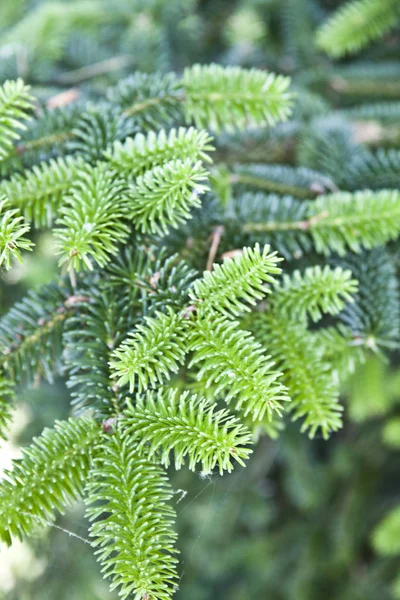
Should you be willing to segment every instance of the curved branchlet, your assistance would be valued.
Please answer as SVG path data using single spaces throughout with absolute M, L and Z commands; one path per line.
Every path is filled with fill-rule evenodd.
M 151 392 L 137 398 L 135 406 L 131 405 L 125 413 L 125 417 L 122 421 L 123 437 L 138 444 L 137 450 L 142 456 L 156 457 L 167 468 L 170 463 L 170 455 L 172 455 L 175 468 L 180 470 L 187 456 L 189 469 L 194 470 L 199 463 L 203 473 L 211 473 L 216 466 L 222 476 L 224 471 L 232 472 L 234 460 L 243 466 L 251 451 L 248 447 L 251 440 L 251 435 L 238 419 L 231 415 L 228 410 L 218 409 L 216 404 L 204 398 L 185 392 L 181 394 L 175 389 L 166 389 L 165 391 Z
M 88 516 L 93 523 L 90 532 L 98 559 L 101 565 L 104 576 L 111 579 L 111 589 L 118 588 L 121 598 L 127 598 L 132 595 L 135 599 L 152 598 L 159 600 L 170 600 L 178 580 L 175 542 L 177 535 L 174 530 L 175 512 L 168 502 L 172 498 L 173 492 L 163 468 L 138 454 L 128 437 L 122 438 L 119 431 L 104 440 L 97 458 L 88 491 Z
M 96 445 L 101 440 L 99 425 L 93 420 L 82 418 L 55 423 L 55 429 L 45 429 L 40 437 L 36 438 L 31 446 L 24 450 L 22 460 L 15 463 L 13 469 L 0 484 L 0 500 L 2 509 L 0 515 L 0 538 L 7 543 L 11 543 L 12 535 L 22 539 L 36 530 L 51 523 L 55 518 L 55 512 L 61 512 L 82 494 L 91 465 Z
M 30 227 L 24 220 L 17 209 L 7 209 L 7 199 L 0 195 L 0 267 L 4 266 L 7 270 L 11 268 L 13 258 L 22 263 L 22 259 L 21 250 L 32 250 L 33 244 L 26 236 L 30 229 Z

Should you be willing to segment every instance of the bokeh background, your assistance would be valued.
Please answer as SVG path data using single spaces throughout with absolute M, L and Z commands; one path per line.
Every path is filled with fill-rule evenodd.
M 394 351 L 389 362 L 373 352 L 365 364 L 354 374 L 343 393 L 345 428 L 328 441 L 301 436 L 296 425 L 288 427 L 277 440 L 262 438 L 248 466 L 229 476 L 204 478 L 198 473 L 182 472 L 174 476 L 182 561 L 178 600 L 392 600 L 400 597 L 400 566 L 397 552 L 378 553 L 373 542 L 375 528 L 387 512 L 400 502 L 400 440 L 390 432 L 400 411 L 400 373 L 396 369 L 398 358 Z M 0 80 L 22 76 L 44 105 L 55 108 L 102 96 L 106 87 L 135 71 L 178 71 L 195 62 L 215 62 L 270 69 L 291 75 L 298 95 L 292 120 L 278 128 L 260 147 L 254 139 L 245 147 L 252 159 L 261 162 L 302 162 L 333 177 L 346 162 L 355 142 L 366 142 L 373 147 L 379 126 L 379 143 L 392 147 L 400 146 L 400 107 L 392 121 L 360 125 L 351 139 L 343 115 L 364 102 L 400 101 L 400 29 L 395 30 L 354 58 L 333 62 L 315 49 L 314 33 L 320 23 L 343 2 L 326 0 L 0 0 Z M 57 525 L 28 543 L 16 544 L 9 550 L 0 549 L 0 597 L 9 600 L 109 600 L 115 597 L 102 580 L 88 543 L 82 505 L 78 505 L 57 521 Z M 11 440 L 1 448 L 0 468 L 8 467 L 19 447 L 69 412 L 68 391 L 60 378 L 53 386 L 41 383 L 31 389 L 20 390 Z M 52 279 L 58 267 L 53 259 L 51 234 L 37 234 L 37 251 L 1 278 L 0 297 L 1 314 L 30 289 Z

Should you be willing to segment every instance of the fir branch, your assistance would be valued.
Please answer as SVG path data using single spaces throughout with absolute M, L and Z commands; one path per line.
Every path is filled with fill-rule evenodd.
M 142 301 L 146 303 L 147 314 L 150 316 L 156 311 L 164 312 L 167 307 L 171 307 L 175 311 L 186 311 L 190 301 L 189 296 L 189 292 L 199 275 L 197 271 L 189 267 L 187 263 L 180 259 L 177 254 L 167 256 L 166 252 L 161 251 L 156 254 L 155 260 L 151 261 L 148 268 L 137 274 L 136 284 L 138 283 L 142 291 Z
M 186 351 L 185 337 L 187 326 L 187 321 L 169 309 L 166 314 L 156 312 L 156 318 L 145 317 L 145 325 L 139 325 L 126 341 L 121 344 L 112 354 L 112 359 L 109 364 L 113 372 L 112 377 L 117 378 L 117 385 L 121 386 L 129 383 L 130 391 L 134 391 L 136 384 L 139 391 L 146 390 L 149 386 L 153 387 L 169 379 L 172 373 L 176 373 L 183 362 Z
M 364 188 L 375 190 L 384 188 L 391 189 L 397 189 L 400 176 L 400 152 L 396 149 L 387 149 L 381 148 L 375 153 L 366 151 L 361 154 L 356 156 L 353 161 L 349 164 L 347 169 L 342 178 L 342 184 L 346 189 L 353 190 Z
M 238 67 L 223 67 L 213 64 L 208 66 L 196 65 L 185 69 L 182 80 L 174 79 L 171 75 L 162 77 L 139 74 L 123 82 L 110 93 L 109 98 L 119 103 L 127 115 L 136 118 L 141 125 L 161 126 L 179 116 L 182 107 L 185 114 L 185 122 L 195 124 L 197 128 L 207 127 L 215 130 L 224 129 L 242 129 L 251 125 L 275 124 L 278 120 L 285 120 L 290 112 L 291 96 L 288 92 L 289 78 L 255 69 L 242 69 Z
M 200 160 L 208 162 L 211 160 L 206 152 L 212 151 L 211 138 L 206 131 L 180 127 L 179 129 L 171 129 L 168 133 L 163 129 L 157 134 L 151 130 L 146 136 L 139 132 L 134 138 L 127 138 L 124 143 L 116 142 L 113 146 L 112 150 L 104 155 L 111 163 L 118 173 L 134 176 L 143 175 L 146 171 L 170 161 L 179 159 L 183 160 L 188 159 L 195 163 Z
M 329 364 L 323 360 L 322 350 L 318 345 L 312 335 L 307 332 L 305 325 L 290 321 L 286 316 L 274 311 L 269 313 L 259 314 L 254 318 L 251 326 L 255 336 L 270 353 L 277 366 L 283 373 L 283 382 L 287 387 L 290 398 L 289 410 L 293 413 L 293 420 L 305 417 L 301 429 L 309 432 L 309 437 L 314 437 L 316 433 L 320 429 L 325 439 L 333 432 L 338 430 L 342 426 L 341 415 L 342 408 L 338 402 L 338 390 L 333 378 Z
M 317 200 L 307 202 L 307 218 L 301 221 L 285 222 L 286 221 L 256 222 L 246 223 L 243 227 L 244 231 L 250 233 L 256 232 L 299 231 L 308 232 L 311 236 L 317 252 L 324 254 L 335 252 L 341 255 L 345 255 L 347 247 L 354 252 L 360 252 L 362 247 L 369 248 L 380 245 L 398 236 L 400 229 L 400 194 L 395 190 L 382 190 L 377 192 L 367 191 L 357 191 L 353 194 L 344 192 L 321 196 Z
M 198 64 L 185 69 L 182 80 L 182 84 L 185 95 L 184 102 L 185 118 L 188 123 L 193 122 L 198 128 L 207 127 L 216 131 L 223 129 L 231 130 L 266 124 L 272 126 L 278 121 L 284 121 L 290 114 L 291 96 L 288 90 L 290 81 L 287 77 L 264 72 L 257 69 L 246 70 L 239 67 L 224 67 L 214 64 L 203 66 Z
M 339 57 L 349 53 L 353 53 L 359 50 L 375 39 L 379 38 L 396 24 L 400 18 L 400 9 L 398 0 L 349 0 L 345 5 L 340 7 L 321 27 L 317 33 L 316 42 L 319 47 L 333 57 Z
M 126 393 L 121 393 L 111 378 L 111 373 L 108 363 L 112 352 L 124 339 L 135 322 L 130 305 L 114 291 L 105 286 L 98 289 L 90 287 L 90 302 L 79 302 L 73 312 L 67 319 L 63 334 L 63 361 L 68 374 L 67 387 L 71 389 L 72 404 L 75 413 L 79 414 L 90 408 L 95 416 L 102 419 L 113 417 L 121 412 L 126 401 Z
M 177 228 L 181 223 L 191 218 L 190 209 L 200 206 L 200 197 L 208 188 L 205 184 L 207 173 L 202 166 L 201 162 L 194 163 L 189 159 L 182 161 L 177 159 L 145 172 L 144 176 L 139 176 L 135 184 L 128 191 L 128 205 L 129 215 L 136 228 L 145 233 L 149 232 L 160 235 L 166 234 L 169 227 Z
M 66 195 L 70 190 L 79 173 L 84 167 L 84 163 L 80 157 L 67 157 L 63 159 L 51 160 L 24 172 L 24 174 L 15 174 L 11 178 L 0 183 L 0 194 L 4 194 L 8 199 L 11 206 L 20 209 L 27 221 L 34 223 L 36 227 L 47 227 L 51 225 Z
M 26 125 L 22 122 L 28 119 L 28 115 L 32 107 L 32 99 L 29 93 L 29 87 L 25 85 L 21 78 L 15 81 L 6 81 L 0 88 L 0 161 L 3 161 L 9 155 L 12 150 L 14 142 L 20 138 L 19 130 L 24 130 Z
M 124 183 L 115 178 L 112 172 L 100 165 L 91 169 L 86 168 L 78 173 L 78 179 L 72 187 L 64 205 L 60 208 L 60 217 L 56 224 L 64 226 L 55 230 L 58 254 L 61 254 L 60 265 L 67 263 L 68 267 L 78 271 L 81 267 L 92 270 L 94 262 L 103 267 L 118 250 L 117 244 L 126 241 L 130 230 L 124 219 L 126 215 L 126 197 Z
M 11 420 L 12 408 L 13 403 L 15 396 L 15 386 L 13 381 L 4 377 L 5 376 L 0 375 L 0 438 L 5 438 L 7 429 Z
M 238 248 L 242 245 L 253 245 L 254 243 L 269 244 L 288 260 L 299 258 L 311 251 L 313 247 L 311 238 L 306 228 L 302 227 L 307 220 L 307 203 L 288 196 L 281 197 L 274 194 L 266 195 L 262 193 L 246 193 L 234 198 L 227 208 L 224 223 L 226 235 L 234 238 Z M 292 225 L 298 223 L 299 227 Z
M 256 343 L 249 332 L 240 330 L 238 324 L 220 316 L 208 314 L 206 318 L 198 318 L 191 328 L 189 347 L 193 352 L 193 356 L 189 366 L 200 366 L 197 379 L 202 381 L 205 388 L 216 383 L 215 394 L 226 390 L 228 394 L 224 397 L 227 403 L 235 399 L 234 405 L 235 409 L 240 410 L 246 415 L 250 415 L 253 420 L 261 420 L 266 412 L 270 419 L 276 410 L 279 414 L 282 409 L 282 402 L 287 400 L 285 388 L 280 382 L 281 373 L 275 369 L 274 362 L 267 357 L 263 355 L 263 349 L 260 344 Z
M 276 281 L 273 275 L 279 274 L 281 270 L 276 265 L 281 259 L 274 253 L 269 253 L 270 247 L 265 245 L 261 252 L 258 243 L 254 249 L 244 248 L 242 253 L 232 259 L 227 258 L 222 265 L 215 264 L 213 272 L 205 271 L 202 279 L 196 281 L 194 285 L 194 291 L 189 292 L 193 302 L 198 303 L 202 310 L 215 310 L 227 315 L 239 316 L 242 312 L 251 310 L 248 305 L 253 306 L 271 290 L 265 284 L 272 284 Z
M 351 271 L 339 268 L 333 269 L 328 266 L 322 267 L 316 266 L 307 268 L 303 273 L 297 270 L 290 275 L 284 274 L 282 282 L 274 288 L 273 298 L 274 310 L 282 314 L 286 313 L 294 319 L 299 318 L 306 314 L 310 315 L 313 321 L 318 321 L 324 314 L 336 315 L 344 308 L 345 304 L 353 301 L 352 295 L 357 292 L 357 282 L 351 278 Z
M 52 382 L 55 373 L 60 370 L 60 359 L 62 348 L 62 332 L 65 320 L 79 301 L 88 301 L 88 297 L 74 296 L 67 287 L 48 284 L 36 291 L 32 291 L 20 302 L 15 304 L 0 320 L 0 363 L 11 378 L 18 382 L 25 380 L 32 381 L 44 376 L 48 381 Z
M 15 461 L 12 472 L 6 472 L 6 478 L 0 484 L 0 500 L 2 508 L 0 515 L 0 538 L 8 544 L 14 535 L 21 539 L 54 520 L 54 511 L 61 512 L 82 494 L 90 468 L 94 449 L 100 438 L 100 429 L 95 421 L 88 419 L 72 419 L 62 422 L 57 422 L 54 429 L 45 429 L 40 437 L 35 438 L 31 446 L 23 450 L 23 457 L 21 461 Z
M 89 518 L 95 521 L 89 533 L 95 539 L 92 543 L 105 576 L 111 579 L 111 590 L 119 588 L 119 594 L 124 600 L 130 596 L 136 600 L 151 598 L 155 600 L 170 600 L 177 582 L 175 538 L 176 534 L 172 528 L 175 518 L 175 511 L 167 503 L 171 498 L 173 493 L 163 469 L 138 454 L 128 438 L 124 438 L 118 433 L 105 439 L 101 451 L 96 459 L 96 465 L 91 482 L 88 488 L 88 504 L 92 506 L 87 511 Z
M 122 421 L 123 435 L 130 443 L 138 442 L 137 451 L 150 459 L 157 457 L 166 468 L 170 463 L 170 454 L 173 453 L 175 469 L 180 469 L 188 456 L 190 470 L 195 470 L 197 464 L 201 463 L 202 472 L 210 474 L 217 465 L 221 476 L 225 470 L 229 472 L 233 469 L 232 458 L 243 466 L 251 451 L 247 447 L 252 437 L 238 419 L 234 417 L 226 410 L 217 410 L 217 406 L 204 398 L 185 392 L 180 395 L 176 389 L 167 389 L 156 394 L 151 392 L 136 398 L 135 406 L 130 405 Z
M 107 90 L 107 100 L 113 104 L 119 106 L 126 116 L 132 117 L 140 130 L 156 129 L 179 119 L 181 114 L 182 91 L 178 80 L 173 73 L 162 75 L 158 74 L 137 73 L 124 79 L 116 86 Z
M 235 186 L 242 186 L 246 188 L 285 195 L 289 195 L 300 198 L 308 198 L 332 191 L 336 188 L 332 179 L 319 172 L 303 167 L 292 167 L 284 165 L 247 164 L 234 164 L 230 176 L 230 182 Z
M 0 195 L 0 267 L 4 264 L 6 270 L 11 268 L 11 259 L 15 258 L 20 262 L 22 262 L 21 250 L 31 250 L 34 244 L 24 236 L 30 229 L 29 225 L 25 223 L 23 217 L 19 215 L 18 210 L 7 210 L 8 200 Z
M 321 349 L 324 361 L 330 365 L 335 379 L 341 383 L 345 383 L 349 376 L 354 373 L 357 367 L 365 361 L 367 345 L 359 338 L 353 334 L 349 328 L 339 323 L 338 325 L 320 329 L 311 332 L 314 339 L 313 345 Z
M 337 262 L 344 268 L 349 269 L 354 277 L 359 283 L 359 289 L 354 298 L 354 302 L 346 305 L 345 309 L 340 313 L 339 318 L 351 331 L 354 337 L 362 344 L 375 350 L 379 347 L 392 347 L 397 345 L 400 337 L 400 293 L 395 264 L 388 251 L 382 248 L 377 248 L 368 252 L 364 251 L 359 255 L 349 255 Z

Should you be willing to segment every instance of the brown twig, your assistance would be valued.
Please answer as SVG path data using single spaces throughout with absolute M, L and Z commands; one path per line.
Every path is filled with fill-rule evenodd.
M 211 237 L 211 244 L 208 257 L 206 268 L 207 271 L 212 271 L 213 265 L 218 248 L 224 230 L 223 226 L 219 225 L 215 229 Z

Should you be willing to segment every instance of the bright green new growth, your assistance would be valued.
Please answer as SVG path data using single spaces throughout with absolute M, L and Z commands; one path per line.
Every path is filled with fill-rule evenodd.
M 281 201 L 279 206 L 272 211 L 272 203 L 278 197 L 259 194 L 250 197 L 249 207 L 252 201 L 257 201 L 260 218 L 254 221 L 254 209 L 249 214 L 243 226 L 244 231 L 252 235 L 292 235 L 291 244 L 296 243 L 297 236 L 302 245 L 308 245 L 310 239 L 317 252 L 326 255 L 336 253 L 342 256 L 349 250 L 359 252 L 364 248 L 373 248 L 396 238 L 400 231 L 400 193 L 396 190 L 386 190 L 372 191 L 366 190 L 353 193 L 343 192 L 320 196 L 316 200 L 300 201 L 287 197 L 287 202 Z M 264 221 L 264 213 L 272 218 Z M 289 220 L 293 213 L 295 219 Z M 297 220 L 298 215 L 301 219 Z
M 266 244 L 261 253 L 258 243 L 254 249 L 244 248 L 243 253 L 231 259 L 227 258 L 221 265 L 215 264 L 212 271 L 205 271 L 202 279 L 195 282 L 194 291 L 190 293 L 193 300 L 202 311 L 215 310 L 224 314 L 238 316 L 243 312 L 251 310 L 251 306 L 255 306 L 256 302 L 265 296 L 271 290 L 265 285 L 275 283 L 274 275 L 278 274 L 282 271 L 275 265 L 282 260 L 273 253 L 269 252 L 270 248 Z
M 10 205 L 17 207 L 23 214 L 27 221 L 32 221 L 35 227 L 47 227 L 51 226 L 63 200 L 84 167 L 84 163 L 79 156 L 75 157 L 68 156 L 33 166 L 31 170 L 25 171 L 23 175 L 16 173 L 9 180 L 1 181 L 0 186 L 0 191 L 9 199 Z
M 211 158 L 206 154 L 214 149 L 211 143 L 212 139 L 206 131 L 180 127 L 179 129 L 172 129 L 167 133 L 163 129 L 158 135 L 151 130 L 146 136 L 139 132 L 134 138 L 128 138 L 124 143 L 116 142 L 113 147 L 111 152 L 104 154 L 118 172 L 134 177 L 141 175 L 146 171 L 170 161 L 184 157 L 195 163 L 199 160 L 209 162 Z
M 25 86 L 21 78 L 16 81 L 6 81 L 0 89 L 0 162 L 6 158 L 12 150 L 14 142 L 20 138 L 19 131 L 24 130 L 25 126 L 23 122 L 28 119 L 28 115 L 32 108 L 32 97 L 28 94 L 29 86 Z
M 87 510 L 88 517 L 96 522 L 91 527 L 90 534 L 94 539 L 92 543 L 101 565 L 104 576 L 111 579 L 111 589 L 119 588 L 119 593 L 122 598 L 169 600 L 177 583 L 176 552 L 174 545 L 177 536 L 173 528 L 176 513 L 168 503 L 173 493 L 164 470 L 153 462 L 140 456 L 127 436 L 123 440 L 120 432 L 116 432 L 110 439 L 105 439 L 96 459 L 96 466 L 88 489 L 89 495 L 89 504 L 96 504 Z
M 24 236 L 30 231 L 30 226 L 25 223 L 23 218 L 16 209 L 8 210 L 7 207 L 8 201 L 0 197 L 0 267 L 4 265 L 6 269 L 11 269 L 11 259 L 14 258 L 22 262 L 21 250 L 31 250 L 34 244 Z
M 208 318 L 199 318 L 193 326 L 190 336 L 190 347 L 193 351 L 193 357 L 189 366 L 195 366 L 199 368 L 197 379 L 202 382 L 206 389 L 212 385 L 216 396 L 223 392 L 225 401 L 229 403 L 234 399 L 234 408 L 241 411 L 245 416 L 250 415 L 254 421 L 262 419 L 265 413 L 271 419 L 275 411 L 279 414 L 283 408 L 282 402 L 288 400 L 284 386 L 280 382 L 281 373 L 274 368 L 275 363 L 264 355 L 264 348 L 254 340 L 249 332 L 240 330 L 237 323 L 233 322 L 222 316 L 215 314 Z
M 24 450 L 22 460 L 15 463 L 12 471 L 6 473 L 7 478 L 0 483 L 0 500 L 2 509 L 0 515 L 0 539 L 10 544 L 13 535 L 21 539 L 54 520 L 56 511 L 61 512 L 82 494 L 91 465 L 94 448 L 100 437 L 100 430 L 96 421 L 84 418 L 55 423 L 55 429 L 45 429 L 40 437 L 34 439 L 32 445 Z
M 202 471 L 206 474 L 211 473 L 217 465 L 221 476 L 224 471 L 231 472 L 233 468 L 232 459 L 243 466 L 251 451 L 246 447 L 251 441 L 251 433 L 241 424 L 240 420 L 232 416 L 228 410 L 222 410 L 208 400 L 185 392 L 180 396 L 177 389 L 167 389 L 163 394 L 160 390 L 157 394 L 150 392 L 143 396 L 139 396 L 135 406 L 129 406 L 122 421 L 123 437 L 129 439 L 130 443 L 138 442 L 137 451 L 150 459 L 158 458 L 165 467 L 169 466 L 171 453 L 173 457 L 173 463 L 176 469 L 180 469 L 185 462 L 185 456 L 189 459 L 188 467 L 193 471 L 200 462 Z
M 14 397 L 14 389 L 15 387 L 13 382 L 2 377 L 0 377 L 0 438 L 6 438 L 6 432 L 12 417 L 12 408 Z
M 317 33 L 316 40 L 317 46 L 333 57 L 340 57 L 346 54 L 356 52 L 364 47 L 370 42 L 379 38 L 396 24 L 400 18 L 400 5 L 398 0 L 349 0 L 345 5 L 340 7 L 321 27 Z
M 282 281 L 275 289 L 274 300 L 275 311 L 289 314 L 293 318 L 299 318 L 308 313 L 313 321 L 317 321 L 325 314 L 337 315 L 344 308 L 345 303 L 352 302 L 352 295 L 357 292 L 357 282 L 351 279 L 351 272 L 338 267 L 334 270 L 327 266 L 323 268 L 317 266 L 307 268 L 303 274 L 297 270 L 291 275 L 284 274 Z
M 129 227 L 125 221 L 126 215 L 126 197 L 124 183 L 116 178 L 112 173 L 98 166 L 93 169 L 79 172 L 77 181 L 75 181 L 66 200 L 66 204 L 60 209 L 60 217 L 56 224 L 63 227 L 54 230 L 57 240 L 57 250 L 61 254 L 60 265 L 66 263 L 69 268 L 80 270 L 81 266 L 92 271 L 94 262 L 103 267 L 118 250 L 117 244 L 126 240 L 129 233 Z
M 310 203 L 308 214 L 311 234 L 317 251 L 327 255 L 335 251 L 340 255 L 344 255 L 347 248 L 354 252 L 359 252 L 362 247 L 369 248 L 380 245 L 398 236 L 400 229 L 400 193 L 396 190 L 382 190 L 377 192 L 367 191 L 360 191 L 353 194 L 343 192 L 319 197 L 314 203 Z
M 196 65 L 185 69 L 183 76 L 182 83 L 185 93 L 184 107 L 186 120 L 194 123 L 198 128 L 209 127 L 214 131 L 225 129 L 231 130 L 266 124 L 272 126 L 278 121 L 286 120 L 290 112 L 291 95 L 288 91 L 290 80 L 286 77 L 264 72 L 257 69 L 246 70 L 239 67 L 224 67 L 214 64 L 208 66 Z
M 190 211 L 201 204 L 200 197 L 208 189 L 205 183 L 207 179 L 207 174 L 200 161 L 194 163 L 189 159 L 184 160 L 176 159 L 161 166 L 157 166 L 141 175 L 128 191 L 129 203 L 129 215 L 137 229 L 145 233 L 149 232 L 160 235 L 168 233 L 168 227 L 178 228 L 180 224 L 191 217 Z
M 375 549 L 380 553 L 386 555 L 396 555 L 400 554 L 400 507 L 397 506 L 381 521 L 375 529 L 372 536 L 372 542 Z
M 171 373 L 176 373 L 183 362 L 186 351 L 184 337 L 187 326 L 185 319 L 169 310 L 168 314 L 157 313 L 156 318 L 145 317 L 146 325 L 138 325 L 137 329 L 113 354 L 109 365 L 113 371 L 113 376 L 117 378 L 117 385 L 121 386 L 129 383 L 130 392 L 134 390 L 137 384 L 139 392 L 146 389 L 150 386 L 155 386 L 170 378 Z
M 339 430 L 342 424 L 341 416 L 342 408 L 338 401 L 338 382 L 335 382 L 328 362 L 324 362 L 322 350 L 318 343 L 307 330 L 305 326 L 300 326 L 294 321 L 288 321 L 287 317 L 274 312 L 257 315 L 252 326 L 256 338 L 267 348 L 276 364 L 283 372 L 282 382 L 287 386 L 287 392 L 291 400 L 287 410 L 293 413 L 293 420 L 304 418 L 301 431 L 308 431 L 310 437 L 314 437 L 316 433 L 320 428 L 325 439 L 333 432 Z

